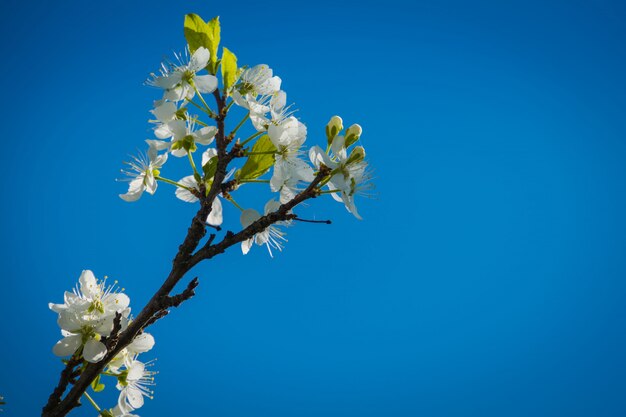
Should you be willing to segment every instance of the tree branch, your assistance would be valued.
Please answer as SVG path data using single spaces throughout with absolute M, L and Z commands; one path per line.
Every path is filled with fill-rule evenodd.
M 173 261 L 172 268 L 167 278 L 150 300 L 123 332 L 119 332 L 119 319 L 107 341 L 107 354 L 100 362 L 87 364 L 77 381 L 72 381 L 76 365 L 83 362 L 80 358 L 72 357 L 61 374 L 60 380 L 43 410 L 42 417 L 63 417 L 80 404 L 79 400 L 91 383 L 104 369 L 138 334 L 161 318 L 168 314 L 168 308 L 176 307 L 193 296 L 199 280 L 195 277 L 183 292 L 173 296 L 169 295 L 175 286 L 190 269 L 202 260 L 209 259 L 230 247 L 255 235 L 274 223 L 295 218 L 290 210 L 307 199 L 317 197 L 319 193 L 318 185 L 331 173 L 329 168 L 321 166 L 317 175 L 307 188 L 298 194 L 290 201 L 281 205 L 277 211 L 263 216 L 242 231 L 235 233 L 228 231 L 222 241 L 214 245 L 215 234 L 211 235 L 206 244 L 194 254 L 200 242 L 206 234 L 206 220 L 211 211 L 213 201 L 222 190 L 222 186 L 226 175 L 228 165 L 238 152 L 225 152 L 228 142 L 224 134 L 226 113 L 225 100 L 216 89 L 214 94 L 218 107 L 216 118 L 218 129 L 216 136 L 218 159 L 216 170 L 211 187 L 207 192 L 204 185 L 200 185 L 200 208 L 193 219 Z M 74 384 L 65 397 L 61 399 L 70 382 Z
M 279 221 L 295 219 L 295 215 L 289 212 L 297 205 L 308 199 L 317 197 L 319 192 L 317 185 L 329 175 L 330 171 L 328 167 L 322 165 L 316 176 L 306 189 L 299 193 L 291 200 L 281 205 L 276 211 L 263 216 L 251 224 L 246 228 L 237 233 L 228 232 L 222 241 L 214 245 L 208 244 L 205 245 L 193 255 L 189 262 L 191 268 L 203 260 L 209 259 L 216 255 L 224 252 L 227 248 L 250 238 L 256 234 L 261 232 L 271 225 Z

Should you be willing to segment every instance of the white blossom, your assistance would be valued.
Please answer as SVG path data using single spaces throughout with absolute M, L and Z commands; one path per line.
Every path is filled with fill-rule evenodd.
M 155 177 L 159 175 L 160 168 L 164 165 L 167 160 L 167 154 L 158 155 L 156 149 L 152 148 L 146 153 L 141 153 L 131 161 L 126 163 L 130 169 L 129 171 L 121 171 L 128 176 L 129 188 L 127 193 L 118 195 L 127 202 L 134 202 L 140 198 L 145 190 L 150 194 L 155 194 L 158 185 Z
M 129 306 L 130 300 L 127 295 L 118 291 L 116 286 L 107 286 L 105 281 L 98 282 L 92 271 L 86 270 L 81 273 L 78 286 L 71 292 L 66 292 L 63 304 L 49 304 L 49 308 L 59 314 L 58 321 L 63 337 L 52 349 L 56 356 L 67 356 L 72 355 L 82 346 L 82 356 L 89 362 L 98 362 L 106 355 L 106 348 L 100 340 L 103 336 L 109 336 L 113 329 L 115 314 L 120 312 L 122 329 L 127 326 L 127 318 L 130 312 Z
M 242 251 L 244 255 L 248 253 L 255 242 L 258 245 L 266 245 L 270 256 L 273 257 L 272 248 L 281 251 L 284 246 L 284 242 L 286 242 L 285 233 L 276 226 L 288 226 L 291 222 L 283 221 L 278 221 L 241 243 Z M 243 228 L 246 228 L 253 223 L 262 217 L 255 209 L 247 209 L 242 212 L 240 219 Z M 264 211 L 266 215 L 275 211 L 281 206 L 276 200 L 271 200 L 266 203 Z
M 223 222 L 223 212 L 222 203 L 217 195 L 213 201 L 211 211 L 206 220 L 207 223 L 213 226 L 220 226 Z M 194 194 L 187 189 L 178 187 L 175 192 L 176 197 L 186 202 L 193 203 L 199 200 Z M 193 175 L 182 178 L 178 182 L 188 188 L 200 191 L 198 184 Z
M 121 391 L 119 397 L 117 406 L 121 412 L 127 414 L 143 406 L 144 402 L 144 396 L 152 398 L 152 390 L 148 387 L 154 384 L 154 372 L 146 370 L 146 365 L 138 360 L 134 360 L 126 365 L 127 369 L 123 378 L 118 378 L 117 388 Z
M 331 169 L 333 174 L 327 184 L 330 190 L 337 190 L 331 194 L 334 199 L 345 204 L 347 210 L 353 214 L 357 219 L 362 219 L 357 210 L 354 200 L 355 194 L 364 194 L 371 189 L 371 183 L 369 183 L 371 176 L 367 169 L 367 162 L 365 162 L 365 152 L 362 146 L 355 147 L 349 155 L 345 146 L 345 138 L 339 134 L 333 140 L 331 145 L 332 155 L 328 155 L 317 145 L 311 148 L 309 152 L 310 160 L 319 170 L 320 164 L 324 164 Z
M 210 53 L 205 47 L 199 47 L 192 55 L 187 63 L 182 62 L 178 65 L 174 66 L 162 65 L 161 76 L 153 76 L 153 79 L 149 81 L 149 84 L 165 89 L 164 98 L 168 100 L 178 101 L 185 99 L 191 100 L 194 97 L 196 88 L 201 93 L 212 93 L 217 87 L 218 83 L 216 77 L 210 74 L 204 75 L 197 75 L 197 73 L 207 66 L 210 57 Z M 180 57 L 176 56 L 181 61 Z

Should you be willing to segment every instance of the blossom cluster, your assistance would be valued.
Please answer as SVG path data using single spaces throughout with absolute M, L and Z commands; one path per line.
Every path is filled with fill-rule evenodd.
M 240 223 L 245 228 L 263 215 L 253 208 L 243 208 L 235 201 L 232 193 L 244 184 L 264 182 L 275 195 L 265 205 L 264 214 L 271 213 L 292 199 L 313 181 L 322 164 L 330 169 L 330 175 L 321 182 L 320 194 L 329 194 L 337 201 L 343 203 L 348 211 L 360 220 L 355 201 L 355 195 L 366 195 L 372 186 L 364 148 L 357 145 L 362 133 L 362 127 L 355 123 L 344 131 L 343 120 L 338 116 L 333 116 L 326 127 L 326 147 L 314 146 L 308 149 L 303 148 L 309 132 L 304 123 L 294 116 L 293 105 L 287 105 L 287 94 L 281 87 L 283 82 L 268 65 L 261 64 L 250 67 L 238 67 L 235 55 L 224 47 L 221 59 L 216 56 L 219 42 L 219 21 L 215 18 L 207 24 L 195 15 L 188 15 L 185 24 L 188 48 L 184 54 L 175 55 L 175 60 L 162 63 L 159 74 L 152 74 L 147 83 L 163 91 L 162 97 L 155 102 L 152 110 L 154 138 L 146 140 L 149 150 L 128 163 L 129 170 L 124 171 L 130 183 L 127 192 L 119 196 L 128 202 L 138 200 L 144 191 L 154 195 L 159 181 L 176 186 L 175 195 L 183 201 L 193 203 L 200 199 L 202 190 L 208 190 L 212 183 L 218 156 L 217 148 L 211 146 L 219 132 L 230 140 L 248 119 L 256 133 L 245 139 L 237 138 L 233 145 L 242 149 L 243 165 L 230 170 L 228 180 L 234 175 L 230 192 L 221 194 L 213 200 L 211 213 L 205 222 L 218 228 L 223 222 L 223 199 L 241 210 Z M 246 115 L 232 132 L 220 132 L 214 124 L 218 118 L 217 111 L 208 105 L 204 95 L 212 94 L 219 89 L 220 81 L 215 74 L 220 64 L 222 69 L 222 92 L 227 101 L 226 111 L 235 105 L 243 109 Z M 288 226 L 290 221 L 274 224 L 241 244 L 243 254 L 247 254 L 253 245 L 266 245 L 272 256 L 272 249 L 282 250 L 286 238 L 279 226 Z M 163 177 L 161 173 L 169 155 L 188 158 L 193 173 L 176 181 Z M 195 34 L 199 27 L 204 28 L 202 45 L 198 44 Z M 201 169 L 197 168 L 194 155 L 202 147 Z M 191 108 L 200 110 L 208 120 L 202 121 L 198 115 L 192 114 Z
M 72 360 L 96 363 L 104 360 L 108 352 L 106 342 L 114 330 L 123 331 L 127 328 L 130 321 L 130 299 L 116 284 L 107 285 L 106 279 L 98 280 L 91 270 L 83 270 L 77 285 L 71 292 L 65 292 L 63 304 L 50 303 L 49 308 L 59 315 L 57 322 L 60 327 L 63 338 L 54 345 L 53 350 L 54 354 L 61 357 L 70 356 Z M 109 413 L 114 416 L 130 415 L 132 411 L 142 406 L 144 396 L 151 396 L 151 392 L 148 388 L 153 382 L 153 372 L 146 369 L 146 365 L 138 360 L 139 354 L 149 351 L 154 345 L 154 337 L 148 333 L 143 332 L 134 338 L 132 342 L 111 359 L 102 375 L 112 376 L 117 379 L 116 387 L 120 392 L 118 403 Z M 95 392 L 101 391 L 104 387 L 99 378 L 91 385 Z
M 244 231 L 235 239 L 230 231 L 221 243 L 227 247 L 239 243 L 245 256 L 254 245 L 266 246 L 271 257 L 274 250 L 282 250 L 286 241 L 285 227 L 301 219 L 291 211 L 306 199 L 328 194 L 360 220 L 355 199 L 357 195 L 367 195 L 372 186 L 370 171 L 361 142 L 362 128 L 356 123 L 344 129 L 342 117 L 332 116 L 327 124 L 323 145 L 305 146 L 309 132 L 304 123 L 297 118 L 278 77 L 268 65 L 238 66 L 236 55 L 223 46 L 219 57 L 220 29 L 218 17 L 206 22 L 191 13 L 185 17 L 185 36 L 188 42 L 185 52 L 161 64 L 159 72 L 150 75 L 147 84 L 160 90 L 162 94 L 150 109 L 153 137 L 146 140 L 147 150 L 132 158 L 123 172 L 129 188 L 119 197 L 128 202 L 136 202 L 144 193 L 155 194 L 160 182 L 174 186 L 176 198 L 188 203 L 200 202 L 205 224 L 220 230 L 228 211 L 222 205 L 230 204 L 240 211 L 239 221 Z M 132 321 L 129 297 L 115 283 L 109 286 L 106 279 L 98 280 L 90 270 L 84 270 L 74 290 L 65 293 L 64 303 L 48 305 L 56 313 L 63 338 L 53 347 L 54 355 L 66 358 L 67 368 L 73 372 L 92 371 L 82 375 L 91 377 L 102 368 L 90 385 L 94 392 L 103 391 L 103 377 L 114 377 L 119 395 L 116 407 L 102 410 L 81 386 L 75 386 L 68 395 L 79 391 L 103 417 L 129 417 L 144 404 L 144 397 L 151 398 L 155 372 L 149 370 L 150 362 L 141 362 L 138 356 L 154 348 L 154 338 L 146 332 L 133 333 L 153 323 L 140 318 L 128 329 Z M 243 186 L 263 186 L 272 196 L 267 200 L 261 213 L 254 208 L 244 208 L 234 198 Z M 165 166 L 177 160 L 188 161 L 190 172 L 178 180 L 164 176 Z M 192 258 L 185 245 L 181 245 L 180 265 L 191 267 L 199 254 L 207 254 L 215 235 Z M 193 252 L 204 234 L 204 225 L 195 218 L 189 236 L 201 236 L 189 245 Z M 238 113 L 244 116 L 226 132 L 226 118 Z M 62 396 L 53 394 L 44 411 L 55 407 Z M 62 377 L 59 387 L 65 389 L 76 375 L 72 373 L 70 378 Z M 208 104 L 209 94 L 215 97 L 216 108 Z

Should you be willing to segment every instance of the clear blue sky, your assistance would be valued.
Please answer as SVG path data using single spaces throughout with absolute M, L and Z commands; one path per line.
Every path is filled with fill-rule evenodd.
M 284 80 L 283 86 L 309 128 L 309 144 L 323 141 L 323 126 L 333 113 L 364 126 L 363 143 L 376 170 L 377 199 L 358 203 L 365 221 L 359 222 L 330 198 L 318 201 L 302 212 L 312 217 L 333 219 L 332 226 L 302 224 L 290 229 L 287 249 L 272 260 L 258 247 L 244 258 L 237 247 L 193 272 L 201 278 L 197 297 L 151 329 L 158 343 L 146 358 L 158 357 L 156 397 L 141 409 L 140 416 L 203 415 L 221 417 L 414 416 L 626 416 L 626 195 L 626 8 L 620 1 L 418 2 L 224 2 L 158 1 L 57 2 L 3 0 L 0 7 L 3 144 L 0 167 L 2 194 L 2 319 L 0 393 L 7 398 L 6 416 L 36 416 L 57 379 L 62 364 L 50 351 L 60 334 L 47 302 L 59 302 L 84 268 L 120 280 L 138 311 L 163 279 L 195 208 L 175 199 L 171 188 L 162 186 L 156 196 L 131 205 L 116 197 L 125 187 L 115 181 L 122 162 L 149 137 L 148 110 L 159 93 L 141 84 L 163 57 L 184 47 L 183 14 L 221 15 L 223 43 L 237 54 L 241 64 L 268 63 Z M 110 384 L 111 395 L 97 397 L 102 406 L 112 405 L 117 393 Z M 236 211 L 227 206 L 227 220 L 234 229 Z M 94 416 L 88 403 L 74 416 Z

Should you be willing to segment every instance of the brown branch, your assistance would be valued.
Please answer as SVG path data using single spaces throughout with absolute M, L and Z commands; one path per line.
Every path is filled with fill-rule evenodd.
M 207 194 L 204 185 L 200 185 L 201 207 L 193 218 L 183 242 L 179 247 L 173 262 L 172 268 L 166 280 L 136 317 L 118 337 L 117 343 L 109 349 L 107 354 L 100 362 L 87 365 L 80 376 L 63 400 L 61 398 L 69 383 L 67 366 L 62 373 L 59 383 L 43 410 L 42 417 L 61 417 L 66 415 L 79 404 L 79 399 L 96 377 L 103 371 L 107 364 L 141 332 L 147 327 L 166 315 L 167 311 L 162 308 L 162 303 L 170 293 L 175 286 L 191 267 L 190 259 L 192 254 L 206 233 L 206 220 L 211 211 L 212 203 L 221 190 L 221 186 L 226 174 L 228 164 L 232 158 L 226 152 L 226 142 L 224 134 L 225 125 L 224 120 L 226 115 L 225 100 L 216 89 L 214 93 L 218 108 L 218 113 L 216 117 L 218 131 L 216 135 L 216 141 L 218 153 L 218 164 L 211 188 Z
M 177 307 L 185 301 L 191 298 L 195 295 L 195 288 L 198 286 L 199 282 L 197 277 L 194 277 L 189 283 L 184 291 L 179 294 L 172 296 L 167 296 L 164 300 L 164 305 L 165 305 L 164 309 L 172 307 Z
M 142 330 L 150 326 L 160 319 L 168 315 L 169 314 L 169 310 L 161 310 L 157 312 L 152 316 L 152 317 L 148 319 L 142 328 Z
M 75 367 L 83 362 L 80 356 L 75 354 L 70 359 L 61 373 L 59 382 L 50 396 L 46 405 L 43 409 L 44 414 L 52 410 L 60 401 L 63 394 L 72 380 L 75 376 Z M 71 408 L 78 406 L 78 402 Z
M 119 335 L 121 328 L 121 322 L 122 314 L 116 311 L 113 323 L 113 328 L 109 336 L 103 340 L 108 350 L 113 349 L 117 343 Z
M 199 262 L 224 252 L 229 247 L 253 236 L 277 221 L 292 219 L 296 216 L 289 211 L 307 199 L 319 196 L 318 184 L 329 175 L 330 169 L 322 165 L 315 178 L 307 188 L 277 210 L 262 217 L 243 230 L 237 233 L 227 232 L 222 241 L 214 245 L 215 234 L 211 235 L 206 244 L 193 255 L 200 242 L 206 234 L 206 220 L 211 211 L 212 204 L 217 195 L 222 192 L 222 187 L 230 161 L 237 156 L 236 152 L 225 152 L 228 142 L 224 136 L 226 109 L 225 100 L 216 89 L 214 94 L 218 105 L 216 142 L 218 154 L 218 160 L 216 170 L 211 187 L 207 192 L 203 185 L 200 186 L 200 208 L 192 220 L 183 243 L 179 247 L 170 272 L 167 278 L 150 300 L 123 332 L 119 333 L 119 328 L 107 341 L 107 354 L 100 362 L 88 364 L 83 370 L 78 380 L 74 381 L 72 377 L 75 373 L 74 360 L 81 360 L 73 357 L 61 374 L 59 384 L 50 397 L 42 413 L 42 417 L 63 417 L 80 404 L 79 400 L 91 383 L 118 354 L 139 334 L 147 327 L 166 315 L 169 307 L 176 307 L 193 296 L 198 283 L 197 277 L 193 279 L 182 293 L 174 296 L 168 296 L 176 285 L 189 270 Z M 70 382 L 74 384 L 65 397 L 61 399 Z
M 306 189 L 299 193 L 291 200 L 281 205 L 276 211 L 263 216 L 251 224 L 246 228 L 237 233 L 228 232 L 222 241 L 214 245 L 209 244 L 204 246 L 193 255 L 189 262 L 191 267 L 204 260 L 209 259 L 218 254 L 222 253 L 229 247 L 248 239 L 261 232 L 271 225 L 279 221 L 291 220 L 297 217 L 289 212 L 297 205 L 308 199 L 317 197 L 319 193 L 318 184 L 324 180 L 329 174 L 331 170 L 327 167 L 322 165 L 316 176 Z

